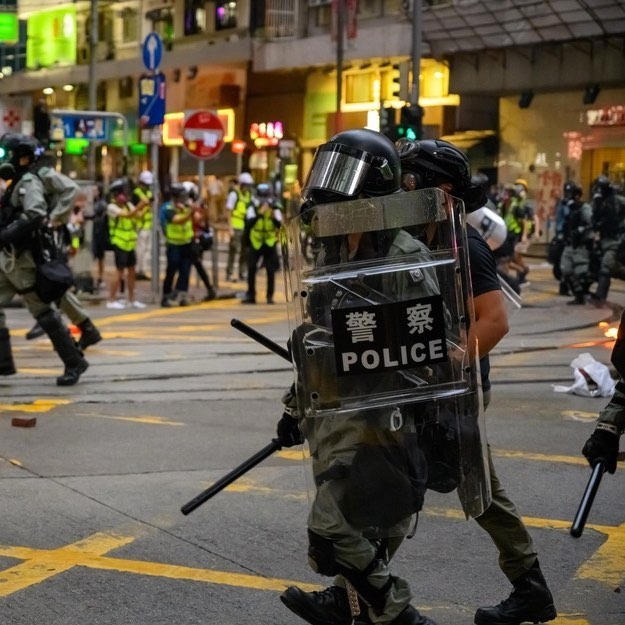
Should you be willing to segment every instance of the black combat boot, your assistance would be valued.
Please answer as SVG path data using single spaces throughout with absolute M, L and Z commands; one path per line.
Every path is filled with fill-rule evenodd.
M 35 323 L 35 324 L 25 335 L 26 340 L 33 340 L 45 334 L 45 332 L 39 323 Z
M 81 332 L 80 338 L 78 342 L 78 347 L 84 351 L 88 347 L 97 343 L 103 339 L 100 333 L 89 318 L 88 318 L 81 322 L 78 326 Z
M 289 587 L 280 597 L 281 601 L 293 612 L 301 618 L 312 625 L 352 625 L 352 616 L 345 588 L 334 585 L 320 591 L 306 592 L 295 586 Z M 361 601 L 361 617 L 366 618 L 367 611 L 366 606 Z
M 0 328 L 0 375 L 6 376 L 15 374 L 16 371 L 12 354 L 9 329 L 4 328 Z
M 55 350 L 65 365 L 65 373 L 57 378 L 57 385 L 62 386 L 70 386 L 77 383 L 81 374 L 85 372 L 89 365 L 78 348 L 67 329 L 63 324 L 58 314 L 52 310 L 48 310 L 37 317 L 37 321 L 41 324 L 52 343 Z
M 537 560 L 530 570 L 511 582 L 514 588 L 510 596 L 495 606 L 478 608 L 473 622 L 477 625 L 519 625 L 524 622 L 543 623 L 555 619 L 557 614 L 552 597 Z
M 600 273 L 598 277 L 596 290 L 593 296 L 594 304 L 598 307 L 602 307 L 605 305 L 609 291 L 611 282 L 611 276 L 608 274 Z

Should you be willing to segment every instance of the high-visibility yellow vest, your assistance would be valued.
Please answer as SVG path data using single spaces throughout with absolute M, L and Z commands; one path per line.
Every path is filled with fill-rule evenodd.
M 192 219 L 188 219 L 187 221 L 180 223 L 174 223 L 170 221 L 167 221 L 165 229 L 165 235 L 167 244 L 174 245 L 183 245 L 191 243 L 194 236 Z M 180 208 L 172 204 L 171 208 L 174 208 L 176 215 L 185 213 L 185 207 Z
M 147 201 L 149 205 L 141 220 L 139 220 L 138 225 L 140 229 L 144 229 L 151 230 L 153 221 L 152 206 L 152 201 L 153 195 L 150 189 L 144 190 L 140 187 L 136 187 L 133 192 L 139 199 Z
M 259 250 L 264 244 L 272 248 L 276 243 L 278 230 L 270 214 L 259 218 L 251 228 L 249 233 L 250 243 L 255 250 Z
M 231 213 L 231 225 L 234 230 L 243 230 L 245 226 L 245 219 L 247 211 L 247 207 L 250 205 L 252 195 L 250 190 L 237 190 L 237 201 L 234 208 Z
M 124 251 L 130 251 L 135 250 L 137 238 L 137 227 L 136 220 L 127 216 L 127 212 L 133 209 L 131 205 L 127 204 L 121 209 L 125 212 L 114 218 L 109 218 L 109 231 L 111 244 Z

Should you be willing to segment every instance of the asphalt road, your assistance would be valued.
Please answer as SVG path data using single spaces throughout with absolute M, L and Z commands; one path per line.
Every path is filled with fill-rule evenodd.
M 241 318 L 284 346 L 288 333 L 283 297 L 274 305 L 243 306 L 234 298 L 183 308 L 110 311 L 99 305 L 89 309 L 105 340 L 87 351 L 90 367 L 77 386 L 67 389 L 54 385 L 61 366 L 46 338 L 27 343 L 22 336 L 32 323 L 24 309 L 7 310 L 19 374 L 0 380 L 0 622 L 9 625 L 122 625 L 221 624 L 296 625 L 300 621 L 279 602 L 278 595 L 289 582 L 316 588 L 328 581 L 314 574 L 306 563 L 306 470 L 299 449 L 279 452 L 187 517 L 179 507 L 271 440 L 281 411 L 280 396 L 291 380 L 291 365 L 230 327 L 232 317 Z M 571 360 L 584 351 L 607 365 L 612 344 L 598 323 L 611 320 L 625 298 L 622 282 L 612 288 L 613 309 L 567 306 L 547 268 L 535 258 L 522 309 L 512 317 L 512 329 L 492 357 L 493 399 L 485 418 L 499 476 L 529 525 L 559 610 L 557 625 L 622 625 L 625 621 L 625 602 L 620 591 L 625 575 L 625 514 L 623 470 L 604 478 L 583 536 L 574 540 L 568 531 L 590 471 L 579 451 L 604 400 L 554 392 L 552 384 L 572 385 Z M 499 602 L 511 588 L 499 570 L 494 546 L 475 523 L 464 519 L 456 495 L 429 493 L 414 538 L 406 541 L 394 561 L 394 570 L 411 581 L 415 606 L 442 625 L 471 623 L 477 606 Z M 13 417 L 37 417 L 35 428 L 14 427 Z

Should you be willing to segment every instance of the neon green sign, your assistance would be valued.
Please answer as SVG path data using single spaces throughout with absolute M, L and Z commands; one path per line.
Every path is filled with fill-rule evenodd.
M 0 13 L 0 43 L 14 43 L 18 41 L 19 37 L 18 18 L 16 13 Z
M 76 64 L 77 37 L 76 32 L 76 8 L 72 5 L 66 5 L 59 8 L 43 11 L 30 16 L 27 23 L 27 68 L 32 69 L 62 65 L 72 65 Z

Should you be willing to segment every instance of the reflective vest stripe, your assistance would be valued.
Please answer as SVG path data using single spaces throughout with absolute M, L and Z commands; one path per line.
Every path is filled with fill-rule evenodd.
M 151 190 L 144 191 L 141 187 L 135 188 L 133 193 L 138 196 L 141 200 L 145 200 L 150 203 L 150 207 L 145 213 L 143 217 L 139 222 L 140 229 L 151 229 L 153 221 L 152 209 L 151 205 L 153 196 Z

